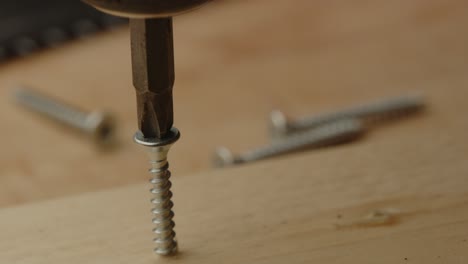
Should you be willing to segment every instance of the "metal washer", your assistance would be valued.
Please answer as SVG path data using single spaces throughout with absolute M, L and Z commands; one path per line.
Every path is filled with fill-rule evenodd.
M 157 138 L 145 138 L 142 132 L 140 131 L 136 132 L 134 136 L 134 142 L 147 147 L 158 147 L 170 145 L 176 142 L 180 137 L 180 133 L 178 129 L 174 127 L 173 127 L 165 137 L 161 139 Z

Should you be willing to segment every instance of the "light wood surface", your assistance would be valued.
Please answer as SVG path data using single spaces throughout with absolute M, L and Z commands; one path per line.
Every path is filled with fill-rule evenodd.
M 468 65 L 467 2 L 454 0 L 370 1 L 257 1 L 223 1 L 176 20 L 177 80 L 176 95 L 176 122 L 184 137 L 171 152 L 177 230 L 182 253 L 172 260 L 152 255 L 149 192 L 147 183 L 0 210 L 0 263 L 226 263 L 464 263 L 468 263 L 468 150 L 467 131 Z M 131 89 L 127 33 L 122 30 L 3 66 L 0 70 L 2 132 L 0 158 L 0 203 L 6 205 L 68 195 L 146 180 L 144 153 L 129 140 L 135 128 L 133 93 Z M 296 116 L 414 90 L 425 92 L 429 108 L 424 114 L 371 131 L 363 140 L 347 146 L 299 154 L 232 169 L 207 171 L 211 150 L 220 143 L 239 151 L 266 142 L 265 115 L 276 106 Z M 80 139 L 50 126 L 11 103 L 9 88 L 19 83 L 29 84 L 86 108 L 103 107 L 116 111 L 121 119 L 121 148 L 116 152 L 100 153 Z
M 49 263 L 238 263 L 453 263 L 463 264 L 468 262 L 468 205 L 467 178 L 468 166 L 466 159 L 467 144 L 463 139 L 468 125 L 450 119 L 446 122 L 459 128 L 446 134 L 431 128 L 434 123 L 440 121 L 442 113 L 450 114 L 441 108 L 423 119 L 415 120 L 393 130 L 394 137 L 378 133 L 364 142 L 337 149 L 288 157 L 280 160 L 264 162 L 244 167 L 174 178 L 176 229 L 180 244 L 180 254 L 174 258 L 161 258 L 152 253 L 149 193 L 147 184 L 142 184 L 75 197 L 0 210 L 1 237 L 0 242 L 0 263 Z M 428 144 L 426 137 L 433 139 Z M 423 129 L 426 136 L 420 136 Z
M 231 146 L 234 151 L 245 150 L 268 142 L 265 117 L 272 108 L 279 108 L 296 117 L 414 90 L 425 91 L 431 104 L 431 114 L 440 118 L 430 126 L 441 134 L 452 133 L 451 121 L 464 122 L 462 108 L 465 104 L 468 38 L 466 33 L 467 5 L 464 1 L 423 0 L 373 1 L 306 1 L 252 1 L 219 1 L 192 13 L 176 18 L 175 33 L 177 80 L 175 90 L 175 121 L 184 136 L 171 153 L 174 175 L 178 177 L 209 169 L 212 150 L 219 145 Z M 0 159 L 0 205 L 10 205 L 90 191 L 146 180 L 144 153 L 130 141 L 136 127 L 135 102 L 131 79 L 128 32 L 123 29 L 72 44 L 0 67 L 0 121 L 2 125 Z M 11 89 L 20 84 L 28 85 L 86 109 L 105 108 L 118 114 L 121 146 L 115 152 L 101 153 L 85 140 L 56 127 L 15 105 L 11 98 Z M 405 124 L 381 130 L 378 142 L 397 138 L 395 131 L 411 124 Z M 422 129 L 419 134 L 428 142 L 432 141 Z
M 426 130 L 436 129 L 439 134 L 461 132 L 454 124 L 466 122 L 463 115 L 466 95 L 467 71 L 466 3 L 462 1 L 329 1 L 325 2 L 305 1 L 277 1 L 222 1 L 176 19 L 177 83 L 175 94 L 176 125 L 182 130 L 183 138 L 171 152 L 174 175 L 179 177 L 208 169 L 211 152 L 216 145 L 226 145 L 238 152 L 267 142 L 265 117 L 272 108 L 281 108 L 295 117 L 407 91 L 419 90 L 425 92 L 431 105 L 429 116 L 438 119 L 424 128 L 414 128 L 427 143 L 432 141 Z M 130 73 L 128 30 L 120 30 L 2 66 L 0 70 L 2 132 L 0 158 L 0 205 L 10 205 L 73 194 L 146 180 L 144 154 L 130 140 L 135 128 L 135 105 Z M 117 113 L 120 121 L 120 148 L 115 152 L 101 153 L 84 140 L 56 127 L 17 107 L 11 100 L 11 88 L 19 84 L 29 85 L 87 109 L 102 108 L 110 109 Z M 409 121 L 379 131 L 379 136 L 372 134 L 367 140 L 388 142 L 392 139 L 401 140 L 395 131 L 416 124 Z M 450 144 L 461 144 L 465 139 L 451 139 Z M 460 150 L 459 155 L 467 153 Z

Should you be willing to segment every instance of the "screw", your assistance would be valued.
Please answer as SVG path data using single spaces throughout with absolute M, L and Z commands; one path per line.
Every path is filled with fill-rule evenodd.
M 157 244 L 154 250 L 157 254 L 164 255 L 171 255 L 177 253 L 177 242 L 175 236 L 174 228 L 175 224 L 173 220 L 174 214 L 172 210 L 173 206 L 172 197 L 170 177 L 169 164 L 167 160 L 167 156 L 170 148 L 180 137 L 180 133 L 176 128 L 172 128 L 166 136 L 162 139 L 154 138 L 144 138 L 143 134 L 139 131 L 135 134 L 134 141 L 139 144 L 146 147 L 148 151 L 151 167 L 148 171 L 153 175 L 150 181 L 153 187 L 150 191 L 154 197 L 150 202 L 155 206 L 152 210 L 154 217 L 152 221 L 156 226 L 152 231 L 157 236 L 153 241 Z
M 416 112 L 422 109 L 424 105 L 423 98 L 421 95 L 407 95 L 374 102 L 357 106 L 339 111 L 321 114 L 310 117 L 301 118 L 295 121 L 289 121 L 285 114 L 278 110 L 272 111 L 270 115 L 270 134 L 273 139 L 281 139 L 292 134 L 302 131 L 316 128 L 324 124 L 338 120 L 354 118 L 359 119 L 365 123 L 365 125 L 371 125 L 383 120 L 390 120 Z
M 115 122 L 113 116 L 106 112 L 99 111 L 85 112 L 52 98 L 26 88 L 18 88 L 15 90 L 14 97 L 18 103 L 35 112 L 37 112 L 52 119 L 77 130 L 91 137 L 98 145 L 106 146 L 114 142 Z
M 341 120 L 334 122 L 325 124 L 315 129 L 295 134 L 281 141 L 275 142 L 271 145 L 252 150 L 240 155 L 233 155 L 229 149 L 222 147 L 218 148 L 215 152 L 213 163 L 215 167 L 223 167 L 231 165 L 246 163 L 290 153 L 308 148 L 313 149 L 349 142 L 358 138 L 364 133 L 364 129 L 360 121 L 350 119 L 348 120 Z

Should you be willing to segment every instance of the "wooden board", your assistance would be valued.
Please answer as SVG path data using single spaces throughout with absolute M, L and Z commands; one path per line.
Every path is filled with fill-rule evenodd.
M 273 1 L 224 1 L 176 20 L 179 79 L 176 96 L 177 123 L 186 137 L 172 151 L 176 219 L 181 252 L 175 259 L 160 258 L 152 254 L 149 185 L 141 184 L 0 210 L 0 263 L 182 263 L 468 263 L 468 179 L 467 104 L 468 66 L 467 3 L 460 1 L 294 1 Z M 60 196 L 146 179 L 142 152 L 127 139 L 134 130 L 134 106 L 128 100 L 131 96 L 126 32 L 117 32 L 3 67 L 0 73 L 1 85 L 7 87 L 25 81 L 63 97 L 73 98 L 86 107 L 101 106 L 113 109 L 122 117 L 122 148 L 116 153 L 98 153 L 80 140 L 44 124 L 8 103 L 8 89 L 1 90 L 3 130 L 0 173 L 1 202 L 8 204 Z M 361 141 L 342 147 L 298 154 L 231 169 L 192 173 L 207 168 L 210 148 L 223 143 L 239 151 L 266 141 L 264 117 L 271 108 L 280 107 L 293 115 L 302 115 L 379 97 L 414 90 L 425 91 L 429 107 L 425 114 L 374 129 Z M 114 101 L 102 97 L 106 88 L 116 90 Z
M 466 157 L 464 119 L 467 78 L 467 5 L 464 1 L 422 0 L 402 1 L 316 1 L 298 0 L 294 2 L 276 0 L 258 1 L 221 1 L 175 20 L 177 80 L 175 91 L 176 125 L 182 130 L 183 138 L 170 153 L 175 177 L 186 178 L 195 172 L 208 170 L 212 150 L 218 145 L 226 145 L 238 152 L 267 142 L 265 118 L 272 108 L 281 108 L 295 117 L 389 95 L 397 95 L 406 91 L 421 90 L 427 94 L 431 107 L 423 124 L 413 120 L 387 127 L 368 137 L 365 142 L 384 146 L 363 148 L 360 152 L 401 151 L 406 133 L 412 133 L 420 139 L 419 143 L 407 142 L 414 155 L 427 155 L 426 145 L 446 135 L 440 149 L 431 154 L 439 158 L 439 167 L 451 172 L 447 156 Z M 0 159 L 0 205 L 5 206 L 80 193 L 146 180 L 144 153 L 130 141 L 136 127 L 134 97 L 131 85 L 128 32 L 124 29 L 5 65 L 0 68 L 0 121 L 2 125 Z M 87 109 L 102 108 L 111 109 L 119 115 L 121 147 L 115 152 L 101 153 L 84 140 L 56 127 L 17 107 L 11 100 L 11 88 L 19 84 L 29 85 Z M 373 160 L 363 159 L 357 166 L 344 159 L 340 162 L 354 174 L 364 164 L 374 164 Z M 408 162 L 398 154 L 394 163 Z M 425 164 L 415 164 L 421 171 L 426 169 Z M 114 96 L 105 96 L 113 90 Z
M 394 129 L 394 137 L 384 133 L 377 133 L 363 142 L 338 149 L 292 156 L 281 160 L 264 162 L 244 167 L 174 178 L 176 229 L 180 244 L 180 254 L 174 258 L 161 258 L 152 253 L 150 211 L 148 186 L 143 184 L 53 201 L 0 210 L 1 237 L 0 242 L 0 262 L 13 264 L 56 263 L 264 263 L 450 263 L 465 264 L 468 260 L 468 202 L 467 181 L 468 165 L 462 152 L 467 151 L 467 143 L 463 139 L 468 126 L 466 122 L 455 124 L 454 119 L 445 121 L 459 129 L 446 134 L 430 127 L 445 114 L 449 116 L 450 112 L 440 108 L 427 116 Z M 426 137 L 433 138 L 429 144 Z

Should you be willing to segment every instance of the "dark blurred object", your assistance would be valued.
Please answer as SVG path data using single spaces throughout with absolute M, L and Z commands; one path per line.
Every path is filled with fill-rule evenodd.
M 2 0 L 0 3 L 0 62 L 19 56 L 25 56 L 33 52 L 43 48 L 50 48 L 69 40 L 75 39 L 114 27 L 126 23 L 128 19 L 118 18 L 101 13 L 77 0 Z

